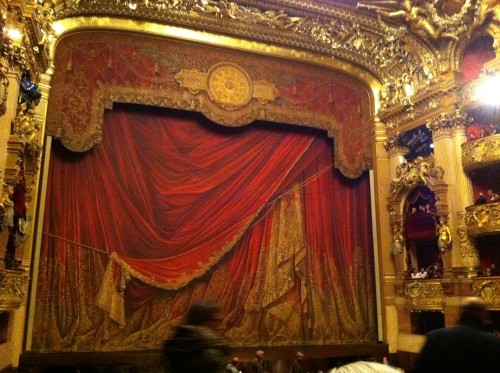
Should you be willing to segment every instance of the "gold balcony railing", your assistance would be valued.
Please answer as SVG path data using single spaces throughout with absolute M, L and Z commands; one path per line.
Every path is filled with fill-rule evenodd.
M 500 233 L 500 202 L 493 203 L 490 203 L 479 205 L 470 206 L 466 208 L 465 225 L 466 223 L 467 232 L 469 236 L 479 236 Z
M 462 163 L 464 171 L 471 171 L 476 169 L 488 167 L 493 164 L 500 164 L 500 134 L 495 134 L 464 143 L 462 145 Z

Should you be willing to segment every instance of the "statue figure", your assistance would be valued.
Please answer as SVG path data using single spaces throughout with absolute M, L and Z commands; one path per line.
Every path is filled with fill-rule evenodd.
M 473 34 L 477 29 L 482 27 L 491 29 L 494 34 L 500 33 L 500 0 L 483 0 L 478 2 L 478 6 L 475 15 L 474 20 L 469 30 L 469 36 Z M 494 36 L 494 41 L 493 46 L 496 51 L 500 51 L 500 46 L 498 42 L 498 38 Z
M 446 224 L 445 218 L 444 217 L 440 217 L 438 226 L 436 228 L 436 235 L 438 236 L 437 243 L 438 247 L 441 252 L 444 252 L 450 245 L 452 240 L 451 235 L 450 229 L 449 228 Z
M 488 25 L 492 24 L 496 25 L 500 25 L 500 0 L 483 0 L 479 2 L 476 12 L 474 20 L 472 24 L 469 32 L 472 33 L 478 28 L 484 25 L 488 26 Z
M 365 4 L 358 1 L 357 8 L 373 9 L 379 15 L 391 18 L 402 17 L 410 26 L 414 30 L 424 36 L 429 36 L 434 39 L 445 37 L 457 40 L 457 36 L 443 31 L 441 27 L 437 27 L 430 22 L 428 12 L 423 8 L 414 4 L 415 0 L 405 0 L 401 1 L 389 0 L 383 0 L 379 1 L 374 1 L 370 4 Z
M 405 251 L 405 241 L 403 235 L 401 231 L 401 227 L 399 223 L 395 223 L 393 227 L 393 240 L 391 246 L 391 251 L 394 256 Z

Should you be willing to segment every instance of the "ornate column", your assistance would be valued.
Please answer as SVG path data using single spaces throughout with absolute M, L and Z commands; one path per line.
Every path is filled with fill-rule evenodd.
M 405 243 L 403 231 L 403 217 L 401 209 L 403 207 L 399 201 L 394 201 L 397 203 L 389 203 L 389 211 L 391 232 L 392 242 L 391 240 L 390 250 L 394 260 L 397 278 L 403 281 L 405 269 Z M 404 155 L 411 149 L 408 147 L 398 143 L 398 136 L 388 139 L 384 145 L 389 155 L 390 179 L 385 182 L 389 185 L 392 185 L 392 181 L 396 179 L 401 165 L 406 162 Z
M 435 163 L 444 169 L 443 179 L 448 186 L 448 194 L 449 216 L 445 217 L 452 233 L 451 252 L 452 268 L 467 268 L 470 273 L 479 267 L 479 256 L 468 237 L 464 229 L 462 215 L 466 207 L 473 203 L 472 185 L 462 166 L 461 146 L 466 140 L 466 126 L 469 122 L 468 114 L 458 108 L 452 113 L 442 113 L 438 117 L 428 120 L 426 124 L 432 131 L 433 138 Z

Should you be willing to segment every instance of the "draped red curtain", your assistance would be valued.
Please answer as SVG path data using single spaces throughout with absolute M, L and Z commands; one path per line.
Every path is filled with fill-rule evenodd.
M 181 313 L 192 299 L 209 295 L 218 298 L 226 311 L 226 329 L 243 331 L 245 320 L 255 316 L 250 310 L 252 295 L 263 281 L 264 272 L 275 230 L 277 204 L 299 189 L 303 200 L 304 254 L 292 253 L 290 257 L 296 264 L 291 274 L 289 287 L 269 305 L 261 305 L 260 318 L 268 336 L 273 333 L 267 320 L 280 318 L 283 312 L 299 314 L 302 333 L 295 342 L 310 340 L 328 323 L 339 323 L 329 336 L 324 329 L 317 340 L 335 341 L 340 338 L 369 340 L 375 338 L 373 270 L 370 218 L 369 185 L 367 175 L 355 180 L 347 180 L 332 168 L 333 154 L 331 141 L 320 130 L 291 128 L 278 124 L 258 123 L 241 128 L 225 128 L 212 123 L 198 114 L 154 108 L 118 106 L 106 113 L 102 144 L 83 154 L 70 153 L 55 143 L 52 155 L 46 201 L 38 293 L 40 306 L 36 310 L 35 321 L 50 333 L 35 335 L 34 345 L 46 349 L 77 344 L 84 349 L 90 347 L 74 337 L 110 331 L 106 316 L 94 304 L 103 305 L 102 297 L 109 297 L 106 312 L 123 327 L 114 336 L 137 333 L 158 325 L 162 319 L 166 326 Z M 126 300 L 123 313 L 117 312 L 113 295 Z M 285 312 L 283 306 L 276 312 L 271 309 L 279 302 L 295 305 Z M 137 320 L 148 308 L 148 320 Z M 112 290 L 102 291 L 109 280 Z M 135 338 L 130 348 L 140 348 Z

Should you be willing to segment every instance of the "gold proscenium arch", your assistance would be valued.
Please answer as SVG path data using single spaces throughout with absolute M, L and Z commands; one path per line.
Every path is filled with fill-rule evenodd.
M 94 90 L 92 100 L 91 122 L 85 133 L 74 134 L 63 117 L 58 125 L 48 122 L 48 133 L 60 138 L 64 145 L 74 151 L 86 151 L 101 140 L 104 115 L 105 109 L 112 109 L 113 103 L 133 103 L 200 112 L 213 121 L 224 126 L 241 126 L 259 120 L 323 129 L 338 142 L 347 141 L 346 135 L 341 133 L 341 125 L 333 115 L 323 115 L 312 111 L 302 110 L 291 111 L 278 105 L 266 105 L 270 102 L 274 102 L 280 93 L 273 82 L 256 79 L 241 67 L 231 63 L 222 61 L 203 71 L 190 68 L 183 69 L 175 76 L 178 86 L 175 91 L 166 85 L 160 89 L 137 87 L 131 84 L 114 84 L 110 82 L 101 82 L 98 89 Z M 320 54 L 283 47 L 202 32 L 144 22 L 95 17 L 63 19 L 54 24 L 58 42 L 78 32 L 90 32 L 100 29 L 163 37 L 192 43 L 227 48 L 248 53 L 264 55 L 285 60 L 316 65 L 355 79 L 365 88 L 370 104 L 362 108 L 372 118 L 378 104 L 378 92 L 380 85 L 375 76 L 355 64 Z M 364 154 L 358 154 L 353 166 L 346 167 L 338 150 L 335 145 L 335 165 L 345 176 L 353 178 L 357 177 L 371 166 Z M 54 55 L 56 44 L 51 53 Z M 179 87 L 184 88 L 180 94 Z

